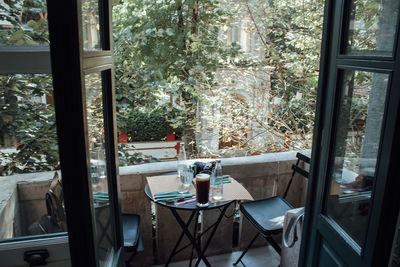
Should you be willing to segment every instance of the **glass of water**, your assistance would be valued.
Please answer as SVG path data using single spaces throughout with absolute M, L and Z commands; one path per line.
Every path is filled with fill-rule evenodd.
M 221 200 L 223 197 L 223 185 L 221 182 L 220 184 L 216 184 L 212 185 L 212 195 L 213 199 L 217 200 Z
M 221 200 L 223 197 L 223 184 L 222 182 L 217 180 L 216 178 L 217 178 L 216 174 L 219 173 L 214 170 L 211 177 L 211 194 L 213 199 L 217 200 Z
M 180 172 L 180 180 L 182 184 L 185 188 L 187 188 L 191 185 L 193 178 L 193 171 L 189 168 L 185 168 L 184 170 Z

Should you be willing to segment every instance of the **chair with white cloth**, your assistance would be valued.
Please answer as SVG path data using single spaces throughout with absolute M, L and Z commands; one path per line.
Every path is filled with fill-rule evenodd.
M 281 247 L 271 236 L 282 233 L 283 229 L 283 220 L 285 213 L 294 208 L 285 200 L 296 173 L 308 178 L 309 172 L 305 169 L 301 167 L 306 164 L 310 164 L 310 158 L 299 152 L 296 154 L 297 160 L 296 164 L 292 164 L 292 175 L 289 181 L 283 197 L 276 196 L 265 199 L 241 203 L 240 210 L 244 217 L 255 227 L 258 232 L 238 259 L 234 264 L 234 265 L 238 264 L 260 234 L 268 241 L 279 255 L 281 255 Z M 301 161 L 305 164 L 300 165 Z

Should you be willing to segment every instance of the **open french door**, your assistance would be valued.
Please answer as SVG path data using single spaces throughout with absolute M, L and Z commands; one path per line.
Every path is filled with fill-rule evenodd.
M 398 156 L 400 149 L 400 57 L 399 24 L 400 5 L 398 0 L 365 1 L 347 0 L 326 0 L 319 86 L 310 176 L 300 259 L 300 266 L 387 266 L 389 259 L 400 204 Z
M 59 149 L 68 228 L 71 262 L 73 266 L 123 266 L 123 261 L 118 164 L 117 160 L 115 106 L 113 74 L 111 18 L 111 0 L 80 0 L 66 1 L 48 0 L 48 13 L 51 57 Z

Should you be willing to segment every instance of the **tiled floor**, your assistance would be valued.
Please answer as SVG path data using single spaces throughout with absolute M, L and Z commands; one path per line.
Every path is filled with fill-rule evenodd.
M 279 255 L 275 252 L 271 246 L 265 246 L 257 248 L 250 249 L 242 259 L 243 264 L 241 263 L 235 266 L 242 267 L 244 266 L 249 267 L 277 267 L 280 263 L 280 259 Z M 207 257 L 207 258 L 213 267 L 223 267 L 234 266 L 233 263 L 238 259 L 242 252 L 243 251 L 238 251 L 230 254 L 216 255 L 217 256 Z M 179 262 L 175 262 L 170 264 L 169 266 L 174 267 L 187 267 L 189 262 L 190 261 L 183 261 Z M 165 265 L 156 265 L 152 267 L 160 267 Z M 203 262 L 198 266 L 206 266 Z

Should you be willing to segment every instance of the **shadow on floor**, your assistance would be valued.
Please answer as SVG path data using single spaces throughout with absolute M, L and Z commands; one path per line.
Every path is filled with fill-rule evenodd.
M 235 266 L 242 267 L 244 266 L 249 267 L 277 267 L 280 263 L 280 257 L 274 250 L 271 246 L 266 246 L 250 249 L 242 260 L 243 264 L 241 263 Z M 237 251 L 229 254 L 225 254 L 212 256 L 207 258 L 213 267 L 223 267 L 234 266 L 233 264 L 239 257 L 242 251 Z M 190 264 L 188 260 L 187 261 L 183 261 L 171 263 L 169 266 L 174 267 L 186 267 Z M 165 265 L 155 265 L 152 267 L 161 267 Z M 199 266 L 201 267 L 206 266 L 203 262 Z

